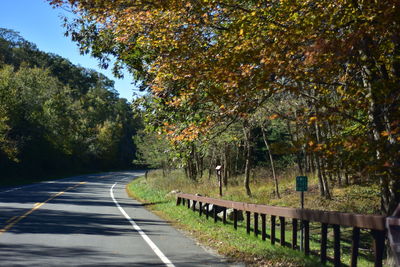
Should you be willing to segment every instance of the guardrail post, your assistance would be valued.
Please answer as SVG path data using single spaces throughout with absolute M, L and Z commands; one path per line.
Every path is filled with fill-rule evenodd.
M 357 266 L 358 254 L 359 245 L 360 237 L 360 228 L 354 227 L 352 233 L 352 238 L 351 257 L 351 267 L 355 267 Z
M 298 223 L 297 219 L 292 219 L 292 249 L 296 249 L 297 247 L 297 231 Z
M 258 219 L 259 215 L 258 213 L 254 213 L 254 234 L 257 238 L 258 234 L 259 231 L 258 230 Z
M 280 221 L 280 242 L 281 246 L 285 246 L 285 217 L 279 217 Z
M 369 229 L 373 237 L 374 261 L 376 267 L 382 267 L 385 245 L 386 229 L 388 229 L 388 237 L 391 238 L 390 226 L 396 226 L 400 225 L 399 220 L 388 217 L 376 215 L 367 215 L 335 212 L 306 210 L 300 212 L 298 209 L 254 204 L 250 205 L 231 201 L 198 196 L 183 193 L 176 195 L 176 206 L 182 205 L 191 208 L 195 211 L 198 203 L 199 211 L 199 216 L 206 212 L 206 219 L 209 215 L 214 217 L 214 222 L 218 222 L 218 209 L 224 213 L 221 219 L 225 225 L 227 218 L 227 208 L 233 208 L 233 223 L 235 230 L 237 230 L 239 210 L 246 213 L 246 231 L 249 235 L 252 229 L 251 220 L 251 213 L 254 213 L 254 236 L 262 235 L 262 240 L 271 239 L 271 244 L 275 245 L 276 239 L 276 218 L 278 217 L 280 221 L 280 244 L 283 246 L 287 245 L 285 238 L 286 230 L 286 218 L 291 218 L 292 228 L 292 242 L 291 246 L 294 250 L 299 248 L 298 241 L 298 233 L 299 227 L 303 229 L 303 238 L 300 244 L 300 249 L 304 252 L 306 256 L 310 255 L 310 221 L 321 223 L 321 231 L 320 256 L 322 265 L 327 263 L 328 231 L 331 224 L 333 228 L 333 249 L 334 255 L 333 262 L 335 267 L 341 266 L 341 240 L 340 226 L 352 227 L 351 263 L 350 267 L 356 267 L 358 262 L 360 237 L 360 229 Z M 271 216 L 271 234 L 267 235 L 267 216 Z M 259 218 L 260 214 L 262 222 L 262 231 L 259 230 Z M 214 205 L 213 214 L 210 213 L 210 205 Z
M 234 209 L 234 229 L 237 230 L 237 226 L 238 216 L 238 210 Z
M 324 223 L 322 223 L 321 226 L 321 248 L 320 255 L 321 263 L 325 264 L 327 260 L 327 239 L 328 225 Z
M 304 231 L 304 251 L 305 255 L 309 255 L 310 253 L 310 243 L 309 226 L 309 221 L 303 221 Z
M 275 219 L 276 221 L 276 216 L 272 215 L 271 218 L 271 244 L 275 244 L 275 229 L 276 223 Z
M 385 233 L 384 231 L 372 230 L 371 232 L 373 236 L 374 239 L 373 244 L 375 255 L 374 266 L 377 267 L 382 267 L 383 255 L 385 244 L 384 245 L 385 239 Z
M 265 241 L 266 239 L 266 216 L 265 214 L 261 214 L 262 227 L 261 232 L 262 230 L 262 240 Z
M 340 255 L 341 255 L 340 250 L 340 226 L 338 225 L 333 225 L 334 235 L 334 265 L 335 267 L 339 267 L 341 266 Z
M 193 199 L 192 204 L 192 210 L 195 211 L 195 209 L 197 201 L 194 201 Z
M 247 234 L 250 234 L 250 212 L 248 211 L 246 211 L 246 230 Z

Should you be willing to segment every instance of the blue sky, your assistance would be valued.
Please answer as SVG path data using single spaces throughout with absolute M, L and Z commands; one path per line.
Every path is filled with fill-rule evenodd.
M 125 79 L 118 79 L 113 76 L 110 70 L 99 69 L 97 60 L 87 55 L 86 56 L 80 55 L 77 45 L 64 35 L 65 30 L 62 26 L 62 21 L 60 16 L 66 12 L 61 9 L 54 9 L 44 0 L 0 0 L 0 27 L 5 28 L 12 29 L 20 33 L 23 38 L 37 45 L 40 50 L 57 54 L 68 59 L 74 64 L 87 68 L 94 69 L 104 74 L 109 78 L 115 81 L 115 88 L 119 93 L 121 97 L 131 100 L 134 93 L 138 93 L 135 86 L 132 83 L 133 80 L 129 74 L 125 73 Z

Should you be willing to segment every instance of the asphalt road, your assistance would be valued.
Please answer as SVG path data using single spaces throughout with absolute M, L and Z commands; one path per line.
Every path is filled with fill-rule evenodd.
M 172 227 L 166 222 L 145 209 L 143 205 L 127 196 L 125 189 L 126 184 L 141 172 L 119 172 L 102 174 L 80 176 L 20 187 L 0 189 L 0 266 L 233 266 L 220 257 L 197 245 L 194 241 Z

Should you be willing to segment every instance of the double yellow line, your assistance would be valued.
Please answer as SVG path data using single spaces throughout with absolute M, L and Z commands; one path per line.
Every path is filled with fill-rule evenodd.
M 77 184 L 69 187 L 63 191 L 57 193 L 52 195 L 50 198 L 45 201 L 40 203 L 36 203 L 33 208 L 22 215 L 13 217 L 6 222 L 6 226 L 0 230 L 0 235 L 6 232 L 12 228 L 12 227 L 38 209 L 46 203 L 61 195 L 70 190 L 72 190 L 76 188 L 81 185 L 88 183 L 86 182 L 81 182 Z

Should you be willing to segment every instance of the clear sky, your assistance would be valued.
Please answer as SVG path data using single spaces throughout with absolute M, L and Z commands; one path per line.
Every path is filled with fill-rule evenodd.
M 129 74 L 125 73 L 125 79 L 118 79 L 113 76 L 110 69 L 106 70 L 99 68 L 97 60 L 87 55 L 86 56 L 80 55 L 77 45 L 64 35 L 65 30 L 62 26 L 62 21 L 60 17 L 65 12 L 61 9 L 54 9 L 44 0 L 0 0 L 0 28 L 6 28 L 14 30 L 20 33 L 23 38 L 37 45 L 40 50 L 57 54 L 68 59 L 74 64 L 87 68 L 95 69 L 115 81 L 115 89 L 119 92 L 120 96 L 131 101 L 133 94 L 138 92 L 135 86 L 132 84 L 133 80 Z

